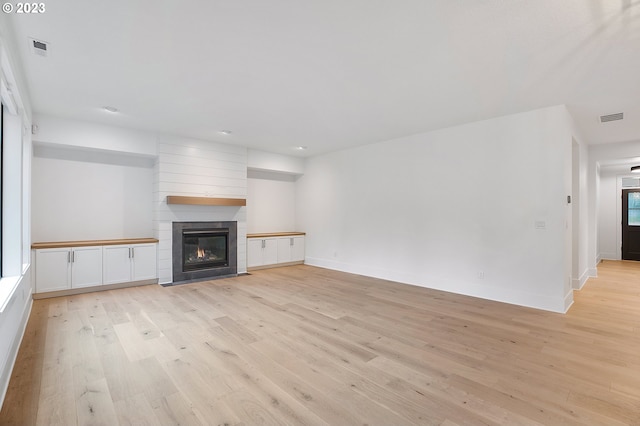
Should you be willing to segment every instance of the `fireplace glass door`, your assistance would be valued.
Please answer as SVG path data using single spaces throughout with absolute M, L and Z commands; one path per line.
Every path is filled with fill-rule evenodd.
M 221 267 L 228 266 L 228 238 L 229 234 L 228 230 L 220 229 L 214 231 L 202 230 L 187 230 L 183 231 L 183 271 L 189 271 Z

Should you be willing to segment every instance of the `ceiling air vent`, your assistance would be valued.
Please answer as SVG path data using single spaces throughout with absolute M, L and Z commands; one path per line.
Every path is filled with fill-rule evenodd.
M 613 121 L 621 120 L 624 118 L 622 112 L 618 113 L 600 116 L 600 122 L 603 123 Z
M 49 43 L 44 41 L 31 38 L 28 40 L 30 41 L 30 45 L 31 51 L 35 54 L 42 56 L 48 56 L 50 51 L 50 45 Z

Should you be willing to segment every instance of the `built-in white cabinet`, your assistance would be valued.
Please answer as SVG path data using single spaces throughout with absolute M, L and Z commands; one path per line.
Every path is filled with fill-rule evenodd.
M 156 278 L 157 261 L 156 248 L 156 244 L 136 244 L 132 245 L 121 245 L 105 246 L 103 250 L 103 284 L 115 284 L 125 282 L 139 281 Z
M 71 288 L 80 288 L 85 287 L 98 286 L 102 284 L 102 247 L 79 247 L 71 249 Z
M 46 249 L 36 250 L 35 254 L 36 264 L 36 292 L 53 291 L 67 289 L 71 287 L 70 281 L 71 277 L 70 252 L 69 248 L 61 248 L 59 249 Z
M 301 233 L 284 233 L 281 235 L 275 233 L 273 234 L 258 234 L 254 236 L 248 234 L 247 243 L 247 268 L 257 268 L 269 266 L 277 266 L 280 264 L 303 263 L 305 254 L 304 250 L 305 236 Z
M 36 250 L 36 293 L 45 292 L 102 285 L 102 246 L 92 247 L 58 248 Z
M 249 238 L 247 246 L 247 268 L 273 264 L 277 263 L 278 255 L 277 251 L 278 249 L 278 240 L 275 238 Z
M 300 261 L 304 261 L 304 245 L 305 241 L 304 236 L 297 236 L 293 237 L 286 237 L 278 238 L 277 263 L 284 263 Z
M 151 239 L 134 239 L 130 240 L 111 240 L 95 241 L 105 245 L 89 245 L 85 243 L 78 247 L 59 247 L 64 243 L 33 243 L 34 251 L 36 293 L 44 293 L 56 291 L 93 287 L 104 285 L 145 281 L 157 279 L 157 240 Z M 118 244 L 114 242 L 142 241 L 141 243 L 131 244 Z M 57 247 L 46 247 L 53 245 Z
M 132 246 L 132 281 L 138 281 L 158 278 L 157 277 L 157 244 L 139 244 Z

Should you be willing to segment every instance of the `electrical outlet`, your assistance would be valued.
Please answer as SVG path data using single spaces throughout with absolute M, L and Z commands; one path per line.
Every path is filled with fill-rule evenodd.
M 484 279 L 485 275 L 484 276 L 484 271 L 479 271 L 478 274 L 478 279 Z

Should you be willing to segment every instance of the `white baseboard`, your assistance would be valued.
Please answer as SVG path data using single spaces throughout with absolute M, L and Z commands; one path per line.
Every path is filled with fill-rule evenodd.
M 96 292 L 107 291 L 117 289 L 133 287 L 145 285 L 156 284 L 158 283 L 158 279 L 148 279 L 137 281 L 102 285 L 98 286 L 86 287 L 39 293 L 34 293 L 32 298 L 36 300 L 50 298 L 82 294 Z
M 621 260 L 621 254 L 619 253 L 613 253 L 603 252 L 598 256 L 596 260 L 598 265 L 602 260 Z
M 505 303 L 560 313 L 564 313 L 568 309 L 566 296 L 562 298 L 553 298 L 543 295 L 522 292 L 502 286 L 495 286 L 486 281 L 482 285 L 463 280 L 458 280 L 454 277 L 444 281 L 440 279 L 433 280 L 423 276 L 419 276 L 400 271 L 372 267 L 365 265 L 356 265 L 337 261 L 330 259 L 308 257 L 304 259 L 306 265 L 319 267 L 349 273 L 357 274 L 369 277 L 383 279 L 400 283 L 438 290 Z
M 568 312 L 569 308 L 572 306 L 573 302 L 573 291 L 571 288 L 568 293 L 565 295 L 564 302 L 564 313 Z
M 575 290 L 581 290 L 591 275 L 590 276 L 589 271 L 590 270 L 586 269 L 579 278 L 576 278 L 572 279 L 572 288 Z

